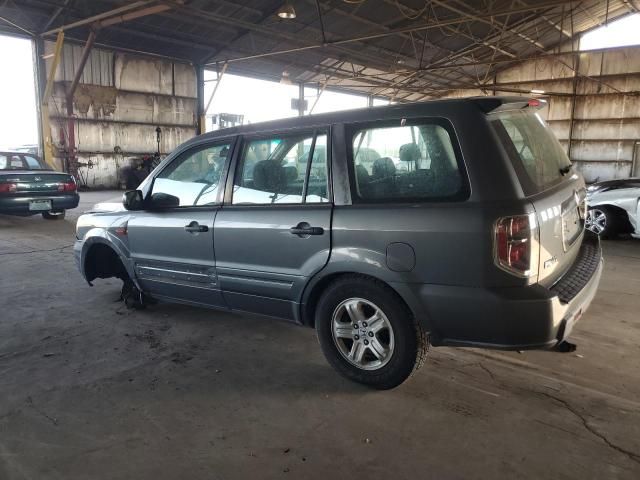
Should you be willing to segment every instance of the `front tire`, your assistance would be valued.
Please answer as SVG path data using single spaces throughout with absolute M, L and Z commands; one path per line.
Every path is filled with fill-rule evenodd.
M 329 363 L 341 374 L 350 380 L 379 389 L 391 389 L 402 383 L 424 363 L 429 343 L 424 331 L 395 292 L 382 282 L 362 276 L 350 276 L 339 279 L 329 286 L 320 299 L 316 311 L 315 323 L 318 337 L 322 350 Z
M 596 206 L 588 210 L 585 222 L 585 228 L 598 235 L 603 238 L 614 237 L 618 232 L 618 218 L 613 210 L 605 206 Z
M 64 210 L 60 210 L 58 211 L 42 212 L 42 215 L 44 219 L 51 220 L 60 220 L 64 219 L 66 215 L 66 211 Z

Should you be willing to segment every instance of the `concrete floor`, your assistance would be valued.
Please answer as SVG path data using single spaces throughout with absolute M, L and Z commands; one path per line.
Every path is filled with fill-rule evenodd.
M 93 203 L 112 197 L 114 192 L 83 193 L 81 206 L 61 222 L 0 216 L 0 479 L 81 479 L 392 478 L 481 479 L 508 478 L 603 479 L 640 477 L 640 241 L 604 242 L 606 268 L 598 295 L 571 338 L 580 346 L 571 355 L 546 352 L 506 353 L 468 349 L 435 348 L 425 366 L 412 380 L 392 391 L 372 391 L 342 379 L 324 362 L 314 331 L 285 323 L 174 305 L 157 305 L 145 311 L 129 311 L 118 301 L 119 283 L 103 279 L 90 289 L 76 270 L 71 251 L 75 217 Z

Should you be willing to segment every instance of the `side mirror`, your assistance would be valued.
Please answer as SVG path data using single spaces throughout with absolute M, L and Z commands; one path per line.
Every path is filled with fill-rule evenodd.
M 180 206 L 180 201 L 178 197 L 165 193 L 159 193 L 152 194 L 150 200 L 150 204 L 152 208 L 158 209 L 162 209 L 178 207 Z
M 124 193 L 122 202 L 125 209 L 134 211 L 143 209 L 143 196 L 141 190 L 131 190 Z

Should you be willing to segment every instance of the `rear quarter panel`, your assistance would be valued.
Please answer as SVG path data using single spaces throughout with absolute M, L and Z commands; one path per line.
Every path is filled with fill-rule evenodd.
M 448 105 L 423 105 L 421 111 L 411 112 L 414 118 L 440 118 L 450 122 L 455 133 L 470 187 L 469 199 L 456 202 L 384 203 L 373 204 L 352 203 L 349 183 L 344 179 L 351 174 L 345 146 L 352 138 L 346 138 L 344 125 L 334 128 L 334 172 L 333 184 L 336 205 L 333 217 L 331 267 L 339 261 L 345 269 L 350 267 L 376 274 L 385 281 L 473 286 L 522 285 L 523 281 L 496 269 L 493 262 L 493 224 L 499 216 L 532 213 L 531 204 L 525 200 L 514 172 L 496 143 L 486 117 L 473 102 Z M 409 243 L 415 252 L 415 266 L 410 272 L 393 272 L 386 264 L 386 251 L 389 244 L 395 242 Z

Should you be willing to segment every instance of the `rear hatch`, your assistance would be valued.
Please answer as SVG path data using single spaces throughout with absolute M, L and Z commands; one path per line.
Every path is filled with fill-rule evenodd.
M 76 188 L 74 178 L 69 174 L 43 170 L 39 171 L 21 170 L 0 170 L 0 194 L 15 196 L 50 196 L 53 194 L 75 192 Z
M 540 252 L 538 282 L 545 286 L 551 286 L 570 268 L 579 252 L 584 230 L 585 199 L 586 195 L 584 180 L 573 168 L 563 148 L 552 132 L 539 115 L 536 108 L 541 105 L 540 101 L 534 99 L 531 103 L 527 102 L 504 105 L 488 116 L 512 164 L 524 193 L 534 207 L 539 231 Z

